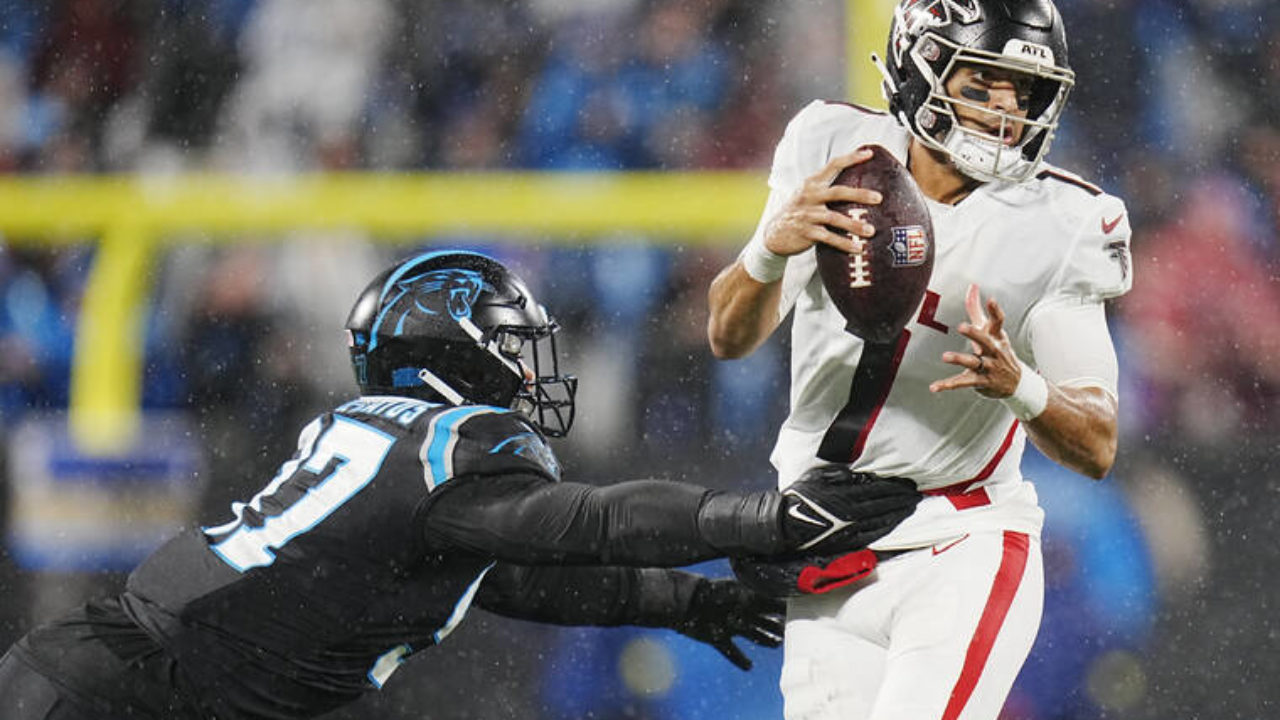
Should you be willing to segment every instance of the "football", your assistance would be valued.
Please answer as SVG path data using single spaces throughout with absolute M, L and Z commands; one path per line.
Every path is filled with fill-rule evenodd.
M 852 255 L 825 244 L 816 245 L 817 265 L 826 291 L 847 322 L 846 329 L 869 343 L 894 343 L 921 303 L 931 275 L 935 254 L 933 228 L 924 197 L 906 168 L 880 145 L 869 145 L 873 155 L 869 160 L 844 169 L 831 184 L 878 190 L 884 198 L 880 205 L 864 205 L 848 202 L 830 203 L 828 207 L 842 213 L 864 213 L 862 217 L 876 228 L 876 234 L 867 240 L 863 254 Z

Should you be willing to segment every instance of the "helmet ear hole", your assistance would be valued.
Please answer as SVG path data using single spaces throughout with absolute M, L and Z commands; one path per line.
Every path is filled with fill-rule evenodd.
M 524 339 L 515 333 L 509 332 L 499 332 L 496 341 L 498 349 L 504 356 L 514 360 L 520 358 L 524 344 Z

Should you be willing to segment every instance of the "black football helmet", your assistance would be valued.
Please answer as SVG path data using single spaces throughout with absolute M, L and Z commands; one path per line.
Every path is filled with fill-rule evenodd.
M 947 154 L 960 171 L 980 181 L 1020 182 L 1034 175 L 1049 148 L 1075 76 L 1068 66 L 1066 37 L 1061 17 L 1051 0 L 901 0 L 895 9 L 885 58 L 871 57 L 884 76 L 883 91 L 891 112 L 923 144 Z M 1026 119 L 1005 113 L 994 113 L 1001 124 L 994 134 L 963 126 L 957 119 L 956 106 L 968 106 L 987 113 L 987 106 L 947 94 L 944 85 L 953 72 L 960 65 L 998 68 L 1031 77 Z M 1009 146 L 999 139 L 1007 127 L 1020 123 L 1024 133 L 1016 145 Z
M 424 253 L 394 265 L 376 276 L 359 296 L 347 320 L 352 364 L 358 385 L 364 394 L 394 394 L 453 404 L 482 404 L 522 411 L 549 437 L 566 435 L 573 421 L 577 379 L 560 373 L 554 335 L 559 330 L 519 277 L 491 257 L 462 250 Z

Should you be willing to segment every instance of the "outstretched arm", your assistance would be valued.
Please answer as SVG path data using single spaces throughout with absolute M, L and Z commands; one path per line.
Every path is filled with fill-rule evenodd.
M 628 625 L 669 628 L 711 645 L 742 670 L 750 669 L 751 662 L 732 640 L 739 637 L 773 648 L 782 642 L 784 603 L 758 595 L 734 581 L 710 579 L 682 571 L 617 567 L 534 567 L 500 564 L 488 573 L 475 599 L 478 607 L 513 618 L 556 624 L 609 626 Z
M 693 484 L 661 481 L 635 481 L 600 487 L 576 483 L 552 482 L 536 474 L 456 478 L 437 491 L 425 509 L 425 534 L 428 545 L 435 550 L 461 550 L 509 562 L 531 565 L 553 564 L 659 566 L 678 566 L 729 555 L 777 556 L 802 551 L 834 551 L 858 549 L 886 534 L 913 510 L 920 497 L 913 485 L 883 478 L 852 482 L 843 476 L 819 475 L 796 482 L 784 492 L 716 492 Z
M 510 562 L 528 564 L 679 566 L 712 559 L 747 546 L 776 551 L 783 546 L 779 496 L 775 493 L 715 493 L 694 484 L 659 481 L 635 481 L 602 487 L 570 482 L 550 482 L 540 476 L 511 476 L 460 478 L 441 489 L 429 508 L 426 525 L 428 541 L 436 548 L 458 548 Z

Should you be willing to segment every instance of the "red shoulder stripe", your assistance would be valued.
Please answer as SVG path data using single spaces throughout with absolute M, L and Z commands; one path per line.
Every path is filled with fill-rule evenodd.
M 1050 178 L 1080 187 L 1094 196 L 1098 196 L 1103 194 L 1103 190 L 1097 186 L 1078 178 L 1051 170 L 1044 170 L 1037 175 L 1037 179 L 1043 179 Z
M 828 105 L 838 105 L 852 108 L 866 114 L 881 116 L 886 116 L 889 114 L 885 111 L 846 101 L 828 100 L 823 99 L 822 102 Z

